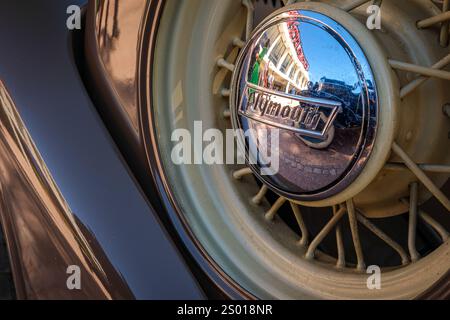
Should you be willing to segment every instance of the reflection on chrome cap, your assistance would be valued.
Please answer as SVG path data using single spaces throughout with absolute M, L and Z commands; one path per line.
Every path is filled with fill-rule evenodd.
M 345 28 L 325 15 L 307 10 L 286 11 L 262 23 L 240 55 L 233 79 L 233 94 L 231 98 L 233 125 L 236 129 L 281 130 L 279 146 L 280 166 L 279 173 L 271 177 L 258 175 L 259 165 L 249 164 L 257 176 L 278 193 L 294 200 L 310 201 L 324 199 L 337 194 L 349 186 L 362 171 L 372 150 L 377 126 L 378 102 L 375 81 L 369 64 L 361 47 Z M 257 145 L 260 150 L 268 148 L 257 141 L 246 141 L 242 137 L 241 144 L 245 149 L 247 158 L 257 158 L 249 144 Z

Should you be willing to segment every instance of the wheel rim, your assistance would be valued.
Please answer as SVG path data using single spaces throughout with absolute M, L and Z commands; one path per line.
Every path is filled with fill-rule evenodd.
M 232 37 L 243 33 L 248 10 L 237 1 L 223 1 L 207 4 L 193 1 L 188 4 L 175 1 L 167 4 L 161 23 L 160 34 L 173 37 L 159 37 L 155 54 L 154 93 L 154 109 L 153 118 L 159 143 L 159 152 L 170 189 L 185 215 L 191 229 L 206 251 L 232 279 L 257 296 L 263 298 L 411 298 L 423 292 L 439 279 L 448 269 L 449 243 L 443 230 L 442 235 L 445 239 L 439 248 L 420 260 L 402 267 L 382 270 L 382 290 L 367 290 L 367 274 L 355 271 L 356 260 L 344 267 L 342 259 L 317 251 L 314 260 L 304 258 L 308 255 L 307 241 L 304 232 L 299 245 L 299 236 L 280 219 L 269 222 L 263 217 L 269 213 L 276 214 L 276 210 L 282 200 L 265 200 L 266 188 L 260 187 L 246 169 L 241 167 L 196 165 L 192 166 L 176 166 L 172 164 L 170 156 L 173 144 L 169 139 L 174 128 L 193 128 L 194 120 L 202 120 L 204 128 L 229 128 L 226 99 L 221 96 L 226 94 L 227 84 L 231 81 L 230 74 L 225 68 L 216 68 L 221 55 L 232 61 L 237 57 L 241 44 Z M 375 226 L 362 216 L 359 224 Z M 298 219 L 298 207 L 293 205 L 293 212 Z M 180 58 L 179 52 L 183 52 L 184 60 Z M 299 227 L 304 231 L 305 227 L 301 222 Z M 435 224 L 427 215 L 428 222 Z M 238 46 L 229 46 L 232 41 Z M 242 178 L 238 183 L 234 178 Z M 342 232 L 338 226 L 336 233 Z M 188 79 L 200 79 L 195 82 Z

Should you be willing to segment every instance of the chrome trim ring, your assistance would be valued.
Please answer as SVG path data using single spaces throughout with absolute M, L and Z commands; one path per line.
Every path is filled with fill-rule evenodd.
M 249 158 L 255 159 L 266 151 L 259 141 L 250 141 L 241 135 L 240 141 L 248 163 L 257 177 L 278 193 L 292 200 L 312 201 L 325 199 L 337 194 L 349 186 L 363 170 L 373 148 L 378 122 L 378 99 L 375 81 L 371 67 L 361 47 L 351 34 L 339 23 L 323 14 L 309 10 L 293 10 L 289 8 L 263 22 L 254 32 L 251 39 L 240 55 L 232 85 L 231 106 L 234 129 L 274 130 L 273 128 L 281 129 L 279 148 L 280 169 L 276 175 L 262 175 L 260 161 L 250 163 Z M 258 155 L 252 154 L 249 144 L 258 145 Z
M 249 154 L 248 141 L 240 134 L 239 144 L 247 159 L 249 166 L 258 178 L 276 193 L 298 203 L 314 207 L 333 206 L 355 196 L 367 187 L 379 173 L 390 154 L 389 146 L 394 138 L 397 124 L 395 107 L 400 99 L 393 89 L 399 85 L 386 62 L 386 54 L 370 32 L 357 20 L 346 12 L 336 10 L 327 4 L 312 2 L 301 2 L 276 11 L 257 27 L 238 58 L 232 80 L 230 100 L 233 127 L 237 129 L 256 128 L 281 128 L 279 155 L 280 171 L 274 175 L 263 175 L 259 161 L 248 161 L 256 158 Z M 266 97 L 275 91 L 297 109 L 309 110 L 309 117 L 317 120 L 320 113 L 320 121 L 302 122 L 302 117 L 308 117 L 308 111 L 300 112 L 299 121 L 264 114 L 262 119 L 260 106 L 249 106 L 244 93 L 250 86 L 262 88 Z M 262 69 L 267 65 L 266 80 L 263 75 L 257 78 L 253 70 L 258 58 Z M 283 57 L 290 54 L 292 63 L 276 62 L 279 51 Z M 288 81 L 294 67 L 301 71 L 294 71 L 294 81 Z M 288 114 L 286 106 L 282 105 L 278 112 Z M 278 107 L 271 95 L 268 105 Z M 286 50 L 280 49 L 275 41 L 285 44 Z M 258 156 L 269 151 L 258 149 Z M 268 48 L 264 49 L 264 44 L 273 41 Z M 337 112 L 331 108 L 340 104 Z M 253 108 L 259 109 L 259 113 L 251 112 Z M 274 76 L 285 81 L 274 81 Z M 286 94 L 297 99 L 286 99 Z M 380 72 L 374 74 L 374 69 Z M 295 113 L 291 111 L 288 117 Z

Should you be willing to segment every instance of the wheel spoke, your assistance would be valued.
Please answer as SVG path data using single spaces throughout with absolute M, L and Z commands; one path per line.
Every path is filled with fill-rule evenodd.
M 226 61 L 224 58 L 221 58 L 217 60 L 217 65 L 221 68 L 223 68 L 231 72 L 233 72 L 235 68 L 235 65 Z
M 357 269 L 361 271 L 365 268 L 364 258 L 361 244 L 359 235 L 358 226 L 356 215 L 356 211 L 354 205 L 353 200 L 348 200 L 346 204 L 347 204 L 347 209 L 349 220 L 352 236 L 354 246 L 357 258 Z
M 448 11 L 436 15 L 432 17 L 417 22 L 417 27 L 423 29 L 423 28 L 427 28 L 439 23 L 446 22 L 450 20 L 450 11 Z
M 410 198 L 409 203 L 410 201 L 408 232 L 408 247 L 412 262 L 416 262 L 420 257 L 420 256 L 416 249 L 416 234 L 417 224 L 418 202 L 418 184 L 419 183 L 415 182 L 410 185 Z
M 422 170 L 426 172 L 435 173 L 450 173 L 450 166 L 446 165 L 442 165 L 422 164 L 418 164 L 417 166 Z M 395 171 L 400 171 L 409 170 L 409 169 L 405 164 L 395 163 L 389 163 L 385 165 L 385 169 Z
M 408 84 L 403 87 L 400 92 L 400 97 L 403 98 L 409 94 L 417 88 L 422 84 L 427 81 L 430 77 L 426 77 L 422 76 L 412 81 Z M 434 69 L 438 70 L 443 68 L 450 64 L 450 54 L 449 54 L 432 66 L 431 68 Z
M 252 0 L 242 0 L 242 4 L 247 8 L 246 30 L 246 40 L 249 40 L 253 29 L 253 22 L 254 10 L 254 6 Z
M 337 245 L 338 257 L 336 265 L 339 268 L 343 268 L 346 266 L 345 255 L 345 251 L 342 233 L 342 224 L 340 220 L 336 226 L 336 241 Z M 333 206 L 333 215 L 336 215 L 338 211 L 338 207 L 337 206 Z
M 447 241 L 449 238 L 449 234 L 443 226 L 426 213 L 420 209 L 419 214 L 420 218 L 432 227 L 440 236 L 443 242 Z
M 446 80 L 450 80 L 450 72 L 446 71 L 439 70 L 428 67 L 425 67 L 421 66 L 400 61 L 389 59 L 388 61 L 392 68 L 400 70 L 405 71 L 411 72 L 423 75 L 429 77 L 434 77 Z
M 370 1 L 371 0 L 355 0 L 352 2 L 347 4 L 340 8 L 343 10 L 348 12 L 353 10 L 366 3 Z
M 237 37 L 235 37 L 232 42 L 235 47 L 237 47 L 241 49 L 245 46 L 245 41 L 244 41 L 241 39 Z
M 360 212 L 357 213 L 357 218 L 360 223 L 382 240 L 399 254 L 400 257 L 403 265 L 405 265 L 409 263 L 409 259 L 407 254 L 403 248 L 396 242 L 364 216 L 364 214 Z
M 440 37 L 440 42 L 441 46 L 445 47 L 448 45 L 449 35 L 449 27 L 450 25 L 448 21 L 444 21 L 441 26 Z M 444 0 L 443 5 L 443 11 L 444 13 L 449 11 L 450 9 L 450 0 Z
M 223 113 L 224 118 L 229 118 L 231 117 L 231 113 L 230 109 L 226 109 Z
M 221 90 L 221 95 L 224 97 L 229 97 L 231 92 L 230 89 L 227 89 L 225 88 Z
M 243 178 L 244 176 L 252 174 L 252 170 L 249 168 L 244 168 L 239 170 L 238 170 L 233 173 L 233 177 L 237 180 L 239 180 Z
M 403 160 L 405 164 L 416 176 L 420 181 L 436 198 L 449 212 L 450 210 L 450 201 L 447 197 L 433 182 L 420 168 L 402 149 L 398 144 L 394 142 L 392 148 L 395 154 L 396 154 Z
M 276 201 L 265 215 L 265 218 L 270 221 L 272 221 L 275 217 L 278 211 L 283 205 L 287 200 L 287 199 L 283 197 L 279 197 L 277 201 Z
M 313 259 L 315 255 L 315 252 L 317 248 L 323 240 L 331 231 L 341 219 L 346 212 L 347 211 L 345 207 L 342 207 L 332 218 L 327 224 L 319 233 L 314 239 L 311 243 L 308 249 L 305 257 L 308 259 Z
M 301 237 L 300 241 L 300 245 L 305 246 L 307 245 L 309 240 L 308 241 L 309 235 L 308 230 L 305 223 L 299 207 L 296 203 L 292 202 L 290 202 L 291 207 L 301 232 L 302 237 Z
M 438 233 L 441 238 L 443 242 L 447 241 L 449 237 L 449 234 L 445 228 L 438 222 L 422 210 L 419 210 L 419 217 L 426 223 L 430 226 Z M 409 205 L 409 201 L 406 199 L 402 199 L 402 201 L 405 205 Z
M 268 191 L 268 187 L 264 184 L 261 188 L 259 192 L 252 198 L 252 202 L 257 205 L 261 204 L 261 203 Z
M 281 1 L 285 4 L 283 5 L 288 5 L 293 4 L 299 2 L 309 2 L 312 0 L 283 0 Z

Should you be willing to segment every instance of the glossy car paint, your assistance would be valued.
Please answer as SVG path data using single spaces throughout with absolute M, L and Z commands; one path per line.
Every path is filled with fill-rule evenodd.
M 26 152 L 2 153 L 2 219 L 7 222 L 4 227 L 10 252 L 18 298 L 40 299 L 103 298 L 196 299 L 204 297 L 194 278 L 161 225 L 152 207 L 143 194 L 97 113 L 82 81 L 75 62 L 72 41 L 73 34 L 66 27 L 67 7 L 73 4 L 84 5 L 85 1 L 65 1 L 42 0 L 38 2 L 22 1 L 1 1 L 0 6 L 0 36 L 2 43 L 0 50 L 0 76 L 10 97 L 11 105 L 18 110 L 16 119 L 22 119 L 54 183 L 51 189 L 47 180 L 38 179 L 43 173 L 38 171 L 32 156 Z M 82 290 L 68 290 L 66 286 L 68 265 L 79 265 L 82 270 Z M 17 139 L 6 139 L 7 133 L 12 137 L 12 129 L 5 128 L 2 148 L 14 149 L 20 144 Z M 18 167 L 25 159 L 29 160 L 27 175 L 20 174 Z M 66 208 L 55 205 L 66 202 Z M 61 198 L 55 198 L 60 191 Z

